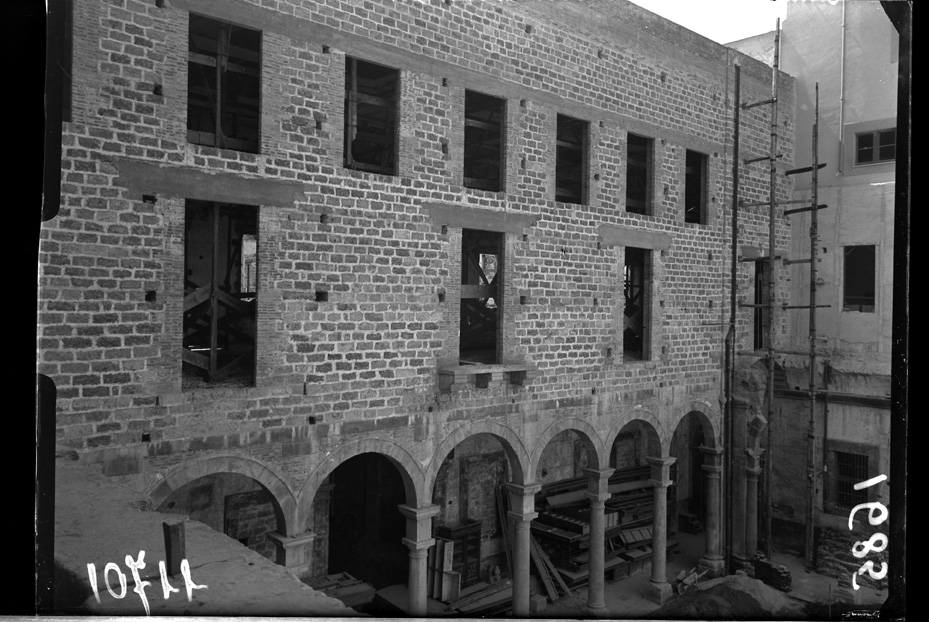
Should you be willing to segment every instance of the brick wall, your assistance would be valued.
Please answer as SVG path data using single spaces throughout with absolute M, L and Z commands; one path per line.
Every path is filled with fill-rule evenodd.
M 176 0 L 163 7 L 136 0 L 75 0 L 74 120 L 63 125 L 61 214 L 41 231 L 38 369 L 58 385 L 58 442 L 82 452 L 139 447 L 147 466 L 138 470 L 143 487 L 192 458 L 222 451 L 269 463 L 297 491 L 326 455 L 366 437 L 399 444 L 424 466 L 452 431 L 467 422 L 492 419 L 513 430 L 531 452 L 544 427 L 571 415 L 589 422 L 606 440 L 618 412 L 640 407 L 661 421 L 660 442 L 667 443 L 680 415 L 694 399 L 714 405 L 719 391 L 720 307 L 726 303 L 731 132 L 729 52 L 704 40 L 683 38 L 676 47 L 663 40 L 677 29 L 623 2 L 616 9 L 652 25 L 648 33 L 620 23 L 599 31 L 591 15 L 566 27 L 509 3 L 438 3 L 286 2 L 227 0 L 221 12 L 205 0 Z M 184 391 L 180 381 L 185 199 L 244 204 L 258 210 L 258 325 L 255 386 Z M 258 155 L 186 143 L 188 10 L 261 30 L 261 151 Z M 436 368 L 457 353 L 460 228 L 436 222 L 434 205 L 505 223 L 503 361 L 523 364 L 535 373 L 525 384 L 440 392 Z M 342 168 L 345 55 L 400 68 L 399 175 L 387 176 Z M 467 88 L 506 99 L 506 192 L 493 193 L 461 187 L 463 92 Z M 603 235 L 603 225 L 669 240 L 652 250 L 651 357 L 645 362 L 622 362 L 623 248 Z M 591 123 L 587 205 L 554 202 L 554 126 L 559 112 Z M 625 212 L 625 136 L 629 130 L 655 139 L 654 206 L 649 217 Z M 708 154 L 708 224 L 683 223 L 684 154 L 688 148 Z M 744 117 L 742 157 L 767 153 L 767 126 L 763 111 Z M 741 210 L 740 244 L 766 245 L 768 216 L 763 208 Z M 741 56 L 744 101 L 768 96 L 769 69 Z M 759 200 L 767 193 L 767 168 L 752 164 L 742 174 L 743 199 Z M 783 115 L 782 168 L 792 160 L 792 120 Z M 783 110 L 792 110 L 793 83 L 782 77 Z M 751 343 L 750 312 L 742 313 L 739 340 Z M 788 229 L 779 221 L 778 246 L 786 250 Z M 780 176 L 778 194 L 786 200 L 790 184 Z M 744 265 L 739 275 L 743 286 L 753 277 Z

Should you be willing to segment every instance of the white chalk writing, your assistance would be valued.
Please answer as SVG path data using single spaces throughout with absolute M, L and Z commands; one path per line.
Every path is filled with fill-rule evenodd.
M 129 569 L 134 583 L 133 591 L 138 595 L 144 608 L 146 615 L 150 615 L 150 605 L 144 589 L 151 585 L 150 581 L 143 580 L 139 572 L 146 567 L 144 560 L 145 552 L 140 550 L 136 561 L 130 555 L 126 555 L 124 562 Z M 110 562 L 105 566 L 103 575 L 105 586 L 110 595 L 119 600 L 127 596 L 127 577 L 116 563 Z M 194 589 L 207 589 L 208 585 L 197 585 L 192 579 L 188 559 L 182 559 L 180 566 L 180 571 L 184 581 L 188 600 L 190 603 Z M 180 592 L 178 588 L 173 587 L 168 580 L 167 569 L 164 561 L 159 561 L 159 571 L 164 599 L 167 600 L 172 592 Z M 97 581 L 97 573 L 95 564 L 88 563 L 87 568 L 89 580 L 96 602 L 101 603 Z M 118 593 L 112 587 L 110 576 L 115 571 L 120 589 Z
M 889 510 L 881 502 L 867 502 L 856 505 L 850 512 L 848 525 L 850 530 L 854 530 L 854 517 L 859 510 L 868 509 L 868 523 L 873 526 L 882 524 L 889 516 Z M 883 532 L 875 532 L 868 540 L 856 541 L 852 548 L 852 552 L 855 558 L 862 559 L 870 553 L 879 553 L 885 550 L 889 543 L 888 537 Z M 864 562 L 857 572 L 853 573 L 851 577 L 852 586 L 856 590 L 860 589 L 856 577 L 867 572 L 872 579 L 879 580 L 887 576 L 888 568 L 887 562 L 881 562 L 881 570 L 874 572 L 875 563 L 869 560 Z M 873 486 L 886 480 L 887 476 L 883 474 L 853 485 L 855 490 L 861 490 Z

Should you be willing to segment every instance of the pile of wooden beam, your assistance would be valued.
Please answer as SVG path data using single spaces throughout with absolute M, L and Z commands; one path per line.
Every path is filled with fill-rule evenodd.
M 501 615 L 511 609 L 513 597 L 511 579 L 506 579 L 490 584 L 483 582 L 479 582 L 463 590 L 459 598 L 448 604 L 448 611 L 456 611 L 469 617 Z
M 370 602 L 375 597 L 375 590 L 373 586 L 358 579 L 347 573 L 328 574 L 324 578 L 313 581 L 310 586 L 323 593 L 339 600 L 348 607 L 353 607 Z
M 461 581 L 459 572 L 452 571 L 455 542 L 436 537 L 434 546 L 430 547 L 427 558 L 427 594 L 434 599 L 448 603 L 460 599 Z

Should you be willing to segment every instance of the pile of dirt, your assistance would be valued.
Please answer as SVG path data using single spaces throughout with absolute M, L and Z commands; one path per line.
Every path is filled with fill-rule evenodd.
M 657 618 L 682 619 L 797 619 L 803 616 L 802 607 L 783 593 L 757 580 L 742 574 L 738 574 L 703 583 L 699 589 L 691 591 L 681 596 L 675 596 L 662 607 L 652 614 Z

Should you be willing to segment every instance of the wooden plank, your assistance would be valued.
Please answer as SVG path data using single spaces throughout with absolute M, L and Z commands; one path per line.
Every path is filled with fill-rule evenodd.
M 501 527 L 502 537 L 508 565 L 508 570 L 511 574 L 513 570 L 510 548 L 509 545 L 509 522 L 506 514 L 507 506 L 504 499 L 504 495 L 503 486 L 499 486 L 496 491 L 498 515 Z
M 441 571 L 442 573 L 440 560 L 444 559 L 444 550 L 445 540 L 437 538 L 435 546 L 436 550 L 436 563 L 433 571 L 434 579 L 432 592 L 430 594 L 432 598 L 439 598 L 441 595 L 441 588 L 442 582 Z
M 551 578 L 538 552 L 538 546 L 534 539 L 530 536 L 530 555 L 531 561 L 542 582 L 550 602 L 555 602 L 558 598 L 558 596 Z
M 538 546 L 538 551 L 542 558 L 543 562 L 549 570 L 551 575 L 553 576 L 565 595 L 572 595 L 571 591 L 558 572 L 550 558 L 541 546 Z
M 427 594 L 432 594 L 434 590 L 435 578 L 436 546 L 435 544 L 429 548 L 427 554 Z
M 451 602 L 459 599 L 460 595 L 460 573 L 452 571 L 442 571 L 442 595 L 440 600 L 444 602 Z
M 482 589 L 471 592 L 467 596 L 462 598 L 455 602 L 449 604 L 449 606 L 456 609 L 462 606 L 475 602 L 484 598 L 489 595 L 505 590 L 512 585 L 511 579 L 506 579 L 493 584 L 489 584 L 483 583 L 484 587 Z

